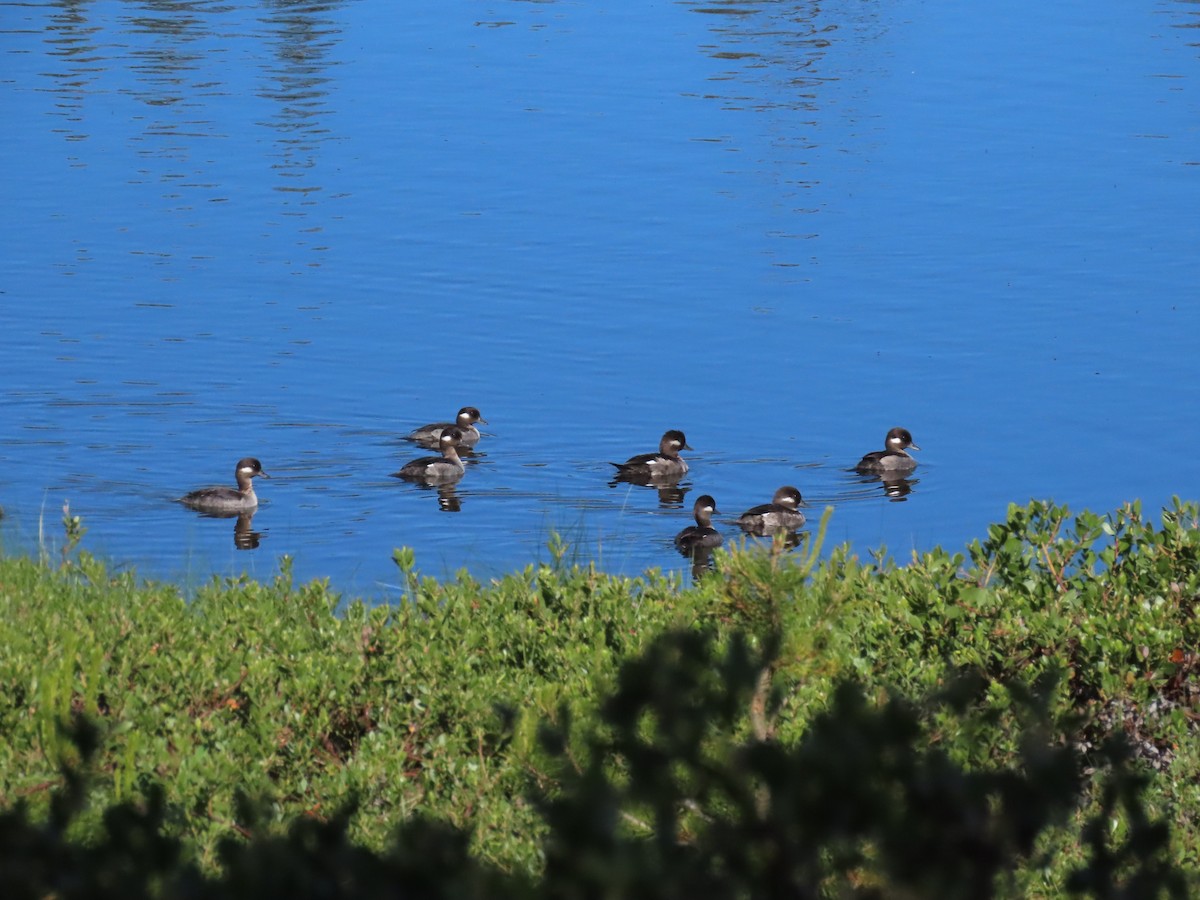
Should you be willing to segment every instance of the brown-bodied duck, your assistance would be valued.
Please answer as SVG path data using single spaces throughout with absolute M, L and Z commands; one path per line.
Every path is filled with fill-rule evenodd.
M 251 457 L 239 459 L 235 468 L 236 489 L 224 486 L 210 487 L 193 491 L 180 498 L 180 502 L 190 507 L 204 512 L 223 513 L 232 513 L 255 509 L 259 503 L 251 480 L 256 477 L 270 478 L 263 469 L 259 460 Z
M 782 486 L 776 490 L 770 503 L 758 505 L 748 510 L 739 517 L 736 524 L 749 533 L 762 535 L 778 531 L 794 531 L 804 526 L 806 519 L 804 514 L 798 507 L 805 505 L 799 490 L 791 486 Z
M 714 548 L 722 544 L 722 536 L 712 525 L 712 516 L 718 512 L 714 498 L 708 494 L 698 497 L 693 508 L 695 524 L 684 528 L 675 536 L 675 545 L 684 555 L 689 555 L 696 550 Z
M 665 432 L 661 439 L 658 452 L 642 454 L 632 457 L 624 463 L 610 463 L 618 469 L 618 477 L 649 480 L 661 478 L 677 478 L 688 472 L 688 463 L 679 456 L 680 450 L 691 450 L 682 431 L 673 429 Z
M 478 443 L 481 435 L 475 423 L 489 424 L 483 419 L 479 409 L 472 406 L 465 406 L 458 411 L 455 423 L 440 422 L 424 425 L 409 434 L 407 439 L 423 445 L 434 447 L 440 446 L 440 439 L 444 430 L 451 427 L 457 428 L 461 435 L 460 446 L 471 447 Z
M 911 434 L 907 429 L 896 427 L 889 430 L 885 439 L 885 450 L 875 451 L 865 454 L 855 468 L 857 472 L 865 474 L 892 473 L 901 473 L 910 471 L 916 468 L 917 460 L 907 453 L 907 449 L 921 450 L 914 442 Z
M 456 481 L 465 473 L 464 465 L 458 452 L 461 440 L 461 431 L 452 424 L 442 429 L 439 439 L 439 446 L 442 455 L 418 458 L 407 463 L 392 476 L 433 484 Z

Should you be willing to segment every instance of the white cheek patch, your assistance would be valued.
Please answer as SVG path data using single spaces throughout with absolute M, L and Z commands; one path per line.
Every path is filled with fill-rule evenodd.
M 239 471 L 245 474 L 253 474 L 255 470 L 252 467 L 242 466 Z

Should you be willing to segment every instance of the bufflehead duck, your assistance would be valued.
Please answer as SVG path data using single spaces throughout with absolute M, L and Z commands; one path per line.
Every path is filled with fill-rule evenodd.
M 462 435 L 460 442 L 461 446 L 474 446 L 480 439 L 480 431 L 474 426 L 478 421 L 488 425 L 487 420 L 483 419 L 479 410 L 474 407 L 468 406 L 460 409 L 456 417 L 456 423 L 434 423 L 422 426 L 411 433 L 407 439 L 427 446 L 436 447 L 440 445 L 440 438 L 445 428 L 456 427 Z
M 253 487 L 252 479 L 257 476 L 269 478 L 258 459 L 248 457 L 237 461 L 235 472 L 237 489 L 222 486 L 206 488 L 193 491 L 180 498 L 180 502 L 195 509 L 210 512 L 237 512 L 257 508 L 258 500 Z
M 776 490 L 770 503 L 756 506 L 747 511 L 737 520 L 737 524 L 746 531 L 755 534 L 764 534 L 780 530 L 794 531 L 804 526 L 806 519 L 798 507 L 804 504 L 801 494 L 795 487 L 783 486 Z
M 685 528 L 675 537 L 675 545 L 684 555 L 689 555 L 696 550 L 713 548 L 722 545 L 722 536 L 711 524 L 712 517 L 717 511 L 714 498 L 710 495 L 702 495 L 695 502 L 693 511 L 696 524 Z
M 463 434 L 456 426 L 447 425 L 441 432 L 438 443 L 442 454 L 440 457 L 423 457 L 408 462 L 392 476 L 432 483 L 443 483 L 460 479 L 464 472 L 464 465 L 458 454 L 458 448 Z
M 888 432 L 885 441 L 885 450 L 872 452 L 865 455 L 855 467 L 856 471 L 860 473 L 903 472 L 910 471 L 917 466 L 917 461 L 906 452 L 906 448 L 922 449 L 913 442 L 912 434 L 906 429 L 897 427 Z
M 681 476 L 688 471 L 688 464 L 678 455 L 681 449 L 694 449 L 687 445 L 684 433 L 678 430 L 668 430 L 661 438 L 658 453 L 650 453 L 637 455 L 622 463 L 610 463 L 618 469 L 618 476 L 646 479 L 669 477 L 673 478 Z

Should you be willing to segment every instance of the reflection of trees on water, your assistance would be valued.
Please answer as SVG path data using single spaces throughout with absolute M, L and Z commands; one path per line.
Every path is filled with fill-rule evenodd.
M 203 111 L 207 104 L 197 99 L 198 93 L 190 75 L 201 71 L 207 63 L 204 39 L 207 34 L 206 20 L 196 14 L 197 3 L 150 0 L 132 7 L 124 20 L 123 34 L 136 37 L 133 45 L 126 48 L 128 65 L 135 78 L 130 94 L 150 108 L 161 108 L 155 116 L 166 116 L 145 119 L 144 137 L 169 137 L 187 140 L 212 135 L 213 123 L 204 117 Z M 168 158 L 187 159 L 186 144 L 162 148 Z M 178 104 L 181 110 L 172 109 Z
M 245 145 L 232 146 L 232 136 L 245 134 L 244 119 L 247 114 L 273 138 L 265 145 L 269 166 L 280 179 L 275 190 L 301 195 L 301 207 L 323 186 L 315 180 L 321 144 L 334 136 L 330 127 L 329 84 L 341 27 L 333 14 L 346 0 L 279 0 L 251 5 L 216 4 L 205 0 L 154 0 L 98 5 L 77 0 L 60 0 L 47 13 L 44 37 L 52 63 L 41 75 L 53 81 L 57 108 L 50 111 L 70 121 L 67 140 L 87 140 L 88 112 L 97 120 L 96 134 L 129 141 L 138 155 L 148 160 L 144 168 L 130 172 L 130 184 L 156 181 L 170 186 L 165 196 L 179 209 L 199 209 L 202 202 L 227 202 L 232 189 L 223 171 L 255 164 Z M 270 102 L 271 111 L 264 116 L 254 98 Z M 132 109 L 118 98 L 136 100 Z
M 292 180 L 276 189 L 306 193 L 321 190 L 319 185 L 300 181 L 316 165 L 318 144 L 332 136 L 326 120 L 333 113 L 327 102 L 329 77 L 326 73 L 333 63 L 329 55 L 340 39 L 340 29 L 328 13 L 342 3 L 315 4 L 306 0 L 275 0 L 267 5 L 271 11 L 262 17 L 268 42 L 275 52 L 275 62 L 265 70 L 269 80 L 258 95 L 276 102 L 275 115 L 264 124 L 278 131 L 279 160 L 274 167 L 283 178 Z
M 716 42 L 700 47 L 713 58 L 730 61 L 730 67 L 711 77 L 710 82 L 728 83 L 727 88 L 715 87 L 709 96 L 719 100 L 732 109 L 767 109 L 779 107 L 801 110 L 817 109 L 817 93 L 823 80 L 819 64 L 823 59 L 838 28 L 838 24 L 823 21 L 820 5 L 814 2 L 757 2 L 750 4 L 737 0 L 681 0 L 681 4 L 694 12 L 711 17 L 710 31 Z
M 1180 20 L 1171 22 L 1171 27 L 1179 29 L 1200 29 L 1200 5 L 1194 0 L 1176 0 L 1164 10 L 1171 17 L 1179 16 Z M 1196 38 L 1187 42 L 1188 47 L 1200 48 L 1200 33 Z
M 87 139 L 76 123 L 82 123 L 84 103 L 93 83 L 105 67 L 98 65 L 96 35 L 101 29 L 89 23 L 86 13 L 89 5 L 81 0 L 60 0 L 49 14 L 45 42 L 48 46 L 48 53 L 55 66 L 54 71 L 44 73 L 56 83 L 51 90 L 56 99 L 54 115 L 60 115 L 73 124 L 64 132 L 65 140 L 72 141 Z
M 764 129 L 731 128 L 727 134 L 693 135 L 693 140 L 714 143 L 728 150 L 753 149 L 745 164 L 757 175 L 777 181 L 780 201 L 799 214 L 814 213 L 819 206 L 810 192 L 820 181 L 821 166 L 814 165 L 818 150 L 844 151 L 848 147 L 821 147 L 834 131 L 822 130 L 822 118 L 830 115 L 855 120 L 853 96 L 859 89 L 853 82 L 837 86 L 837 98 L 826 97 L 834 83 L 854 74 L 852 66 L 868 58 L 848 48 L 860 47 L 882 28 L 880 12 L 870 4 L 851 7 L 838 6 L 835 14 L 818 2 L 790 0 L 676 0 L 683 9 L 706 18 L 712 41 L 698 47 L 714 61 L 714 68 L 697 99 L 719 103 L 724 110 L 766 116 Z M 769 144 L 768 158 L 759 147 L 733 146 L 734 134 L 764 135 Z M 807 222 L 801 227 L 786 226 L 776 236 L 787 240 L 816 236 Z M 778 265 L 795 266 L 794 246 L 779 250 Z
M 727 104 L 732 109 L 771 109 L 818 110 L 821 86 L 837 77 L 824 72 L 821 65 L 838 44 L 860 44 L 883 27 L 879 11 L 866 4 L 861 8 L 837 7 L 839 18 L 834 20 L 820 3 L 786 0 L 677 0 L 683 7 L 712 19 L 709 29 L 716 42 L 700 47 L 716 60 L 728 60 L 731 65 L 709 79 L 714 83 L 729 82 L 728 88 L 715 88 L 711 96 Z

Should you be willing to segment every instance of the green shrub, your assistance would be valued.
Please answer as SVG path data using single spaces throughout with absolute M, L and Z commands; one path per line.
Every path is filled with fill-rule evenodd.
M 741 735 L 775 660 L 756 655 L 736 635 L 722 652 L 707 635 L 693 631 L 666 634 L 624 666 L 587 738 L 587 758 L 581 764 L 570 751 L 569 726 L 543 729 L 541 739 L 560 776 L 557 791 L 534 793 L 545 822 L 545 871 L 539 879 L 508 875 L 472 856 L 463 830 L 421 818 L 410 819 L 381 853 L 362 847 L 348 838 L 349 809 L 321 821 L 303 816 L 278 835 L 258 835 L 254 804 L 240 803 L 250 840 L 222 839 L 219 871 L 209 875 L 182 858 L 180 841 L 165 834 L 164 793 L 155 787 L 142 805 L 127 803 L 105 810 L 101 831 L 89 844 L 65 839 L 70 819 L 83 805 L 82 780 L 69 766 L 43 826 L 32 822 L 24 806 L 0 816 L 0 881 L 14 898 L 175 897 L 207 898 L 534 897 L 742 898 L 747 897 L 932 897 L 971 900 L 1028 895 L 1017 878 L 1019 867 L 1035 862 L 1038 837 L 1078 807 L 1082 779 L 1078 753 L 1051 738 L 1040 697 L 1017 689 L 1011 697 L 1030 717 L 1020 752 L 1009 767 L 965 770 L 929 741 L 927 725 L 938 707 L 955 716 L 970 716 L 977 684 L 966 683 L 916 704 L 896 698 L 871 704 L 853 684 L 839 685 L 830 704 L 794 745 Z M 1065 891 L 1075 897 L 1186 897 L 1187 880 L 1169 858 L 1168 828 L 1144 814 L 1141 780 L 1129 773 L 1124 755 L 1106 745 L 1099 809 L 1083 821 L 1076 839 L 1086 848 L 1082 861 L 1065 873 Z M 85 762 L 90 758 L 96 735 L 84 721 L 72 734 Z M 1115 835 L 1108 825 L 1119 807 L 1129 826 Z
M 1200 833 L 1191 814 L 1200 801 L 1200 754 L 1194 739 L 1200 551 L 1196 505 L 1176 503 L 1155 527 L 1135 503 L 1104 518 L 1042 503 L 1018 508 L 960 555 L 936 549 L 899 566 L 882 552 L 862 561 L 844 546 L 820 555 L 819 534 L 798 552 L 733 548 L 716 554 L 717 571 L 687 589 L 657 572 L 635 579 L 607 576 L 588 566 L 566 565 L 561 545 L 552 561 L 483 585 L 464 574 L 447 583 L 421 577 L 410 552 L 397 551 L 406 596 L 392 606 L 347 602 L 322 583 L 294 586 L 287 569 L 273 582 L 215 581 L 186 601 L 177 589 L 114 573 L 70 542 L 61 564 L 0 558 L 0 809 L 23 803 L 29 821 L 43 821 L 81 755 L 63 726 L 85 715 L 98 727 L 88 801 L 70 821 L 68 837 L 96 841 L 108 806 L 155 814 L 182 861 L 211 878 L 235 845 L 288 839 L 298 823 L 366 851 L 384 852 L 397 828 L 421 819 L 452 829 L 484 871 L 524 878 L 551 873 L 546 809 L 571 792 L 601 746 L 611 789 L 619 792 L 634 770 L 615 746 L 621 724 L 601 717 L 601 698 L 618 689 L 621 666 L 652 652 L 666 632 L 703 635 L 716 660 L 762 659 L 746 702 L 701 679 L 689 695 L 733 711 L 699 743 L 716 754 L 755 744 L 797 753 L 833 709 L 850 714 L 839 684 L 855 682 L 866 713 L 890 709 L 891 697 L 940 698 L 968 672 L 977 688 L 958 705 L 932 700 L 913 703 L 918 744 L 966 778 L 1024 766 L 1034 694 L 1045 733 L 1081 754 L 1080 771 L 1105 770 L 1110 737 L 1125 735 L 1145 783 L 1138 815 L 1170 825 L 1170 860 L 1184 872 L 1200 867 Z M 1007 876 L 1024 896 L 1060 896 L 1087 862 L 1086 824 L 1103 815 L 1108 838 L 1147 833 L 1122 795 L 1083 776 L 1077 805 L 1047 818 L 1033 848 Z M 883 872 L 878 839 L 862 838 L 870 847 L 848 872 Z M 685 802 L 681 835 L 700 835 L 704 821 Z M 630 817 L 653 824 L 656 813 L 629 808 Z

